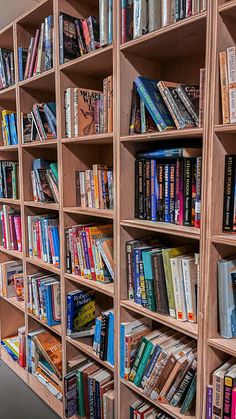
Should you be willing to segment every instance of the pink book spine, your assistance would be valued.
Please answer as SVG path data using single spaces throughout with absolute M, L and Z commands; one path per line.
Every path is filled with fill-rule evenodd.
M 35 64 L 36 57 L 38 46 L 39 36 L 40 32 L 39 29 L 37 29 L 35 37 L 33 49 L 30 65 L 28 77 L 32 77 L 33 75 L 34 68 Z
M 175 220 L 176 224 L 181 225 L 183 225 L 184 205 L 183 181 L 183 164 L 182 160 L 178 159 L 176 165 L 176 197 L 175 208 L 176 206 Z
M 14 218 L 14 222 L 15 230 L 16 234 L 17 248 L 19 252 L 22 252 L 22 237 L 21 220 L 21 216 L 15 216 Z
M 3 213 L 2 211 L 1 216 L 2 227 L 3 237 L 3 243 L 2 243 L 4 248 L 8 248 L 6 246 L 7 241 L 6 243 L 6 233 L 5 222 L 5 218 Z
M 236 419 L 236 387 L 234 387 L 232 391 L 232 396 L 231 411 L 231 419 Z
M 186 3 L 186 17 L 190 17 L 192 14 L 192 0 L 187 0 Z
M 10 237 L 10 248 L 14 250 L 16 250 L 18 249 L 17 245 L 16 234 L 14 222 L 14 215 L 9 214 L 9 221 Z
M 53 243 L 53 240 L 52 235 L 51 226 L 48 226 L 48 236 L 49 240 L 50 248 L 52 259 L 53 265 L 57 266 L 56 265 L 55 254 Z

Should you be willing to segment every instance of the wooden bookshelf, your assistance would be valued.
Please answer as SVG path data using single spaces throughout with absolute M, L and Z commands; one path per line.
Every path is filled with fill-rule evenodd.
M 225 153 L 236 153 L 235 137 L 236 125 L 222 125 L 218 62 L 218 52 L 236 43 L 236 1 L 208 0 L 207 11 L 123 44 L 120 39 L 120 1 L 113 1 L 113 44 L 61 65 L 59 63 L 59 13 L 64 12 L 81 18 L 98 11 L 98 0 L 81 1 L 69 0 L 44 0 L 0 32 L 0 47 L 14 49 L 16 84 L 0 92 L 0 110 L 9 108 L 17 111 L 19 146 L 4 146 L 0 130 L 0 158 L 4 160 L 13 156 L 19 161 L 20 181 L 20 195 L 18 200 L 0 200 L 0 204 L 18 205 L 21 211 L 23 234 L 23 253 L 0 247 L 0 256 L 6 260 L 22 259 L 23 263 L 24 278 L 33 272 L 50 272 L 59 275 L 61 284 L 62 318 L 61 326 L 49 328 L 61 337 L 63 352 L 63 377 L 67 372 L 67 361 L 78 352 L 84 353 L 106 368 L 114 372 L 116 419 L 129 419 L 129 405 L 140 396 L 146 397 L 142 391 L 131 383 L 119 378 L 119 323 L 145 316 L 157 324 L 162 324 L 197 340 L 198 346 L 197 398 L 195 412 L 186 417 L 200 419 L 205 417 L 205 392 L 211 373 L 228 355 L 236 356 L 236 347 L 234 341 L 224 339 L 219 336 L 217 324 L 217 287 L 216 260 L 235 253 L 236 237 L 222 232 L 223 172 Z M 134 162 L 136 152 L 152 144 L 171 140 L 181 144 L 182 140 L 189 140 L 190 145 L 197 141 L 203 144 L 202 211 L 201 230 L 169 224 L 138 220 L 134 218 Z M 181 322 L 172 318 L 154 313 L 127 300 L 126 266 L 124 246 L 127 240 L 143 237 L 146 233 L 163 239 L 169 243 L 193 243 L 200 250 L 201 272 L 198 324 Z M 199 69 L 206 67 L 205 112 L 204 126 L 200 128 L 128 136 L 132 83 L 135 77 L 141 74 L 151 78 L 192 83 L 199 83 Z M 64 229 L 74 224 L 89 221 L 102 221 L 113 222 L 114 232 L 115 284 L 103 284 L 66 273 L 65 241 Z M 88 339 L 73 340 L 66 335 L 66 293 L 82 286 L 96 290 L 100 312 L 114 305 L 115 319 L 115 368 L 99 359 L 92 349 L 92 342 Z M 102 79 L 113 74 L 113 133 L 65 139 L 64 90 L 80 83 L 87 88 L 101 88 Z M 115 182 L 115 209 L 111 211 L 77 207 L 75 200 L 75 186 L 71 181 L 70 175 L 76 170 L 87 168 L 101 161 L 113 166 Z M 35 28 L 49 13 L 54 15 L 54 68 L 35 77 L 19 82 L 17 52 L 18 46 L 26 46 Z M 59 214 L 61 265 L 60 269 L 28 255 L 27 216 L 46 213 Z M 29 111 L 33 103 L 54 100 L 57 106 L 57 139 L 22 144 L 20 113 Z M 58 161 L 60 197 L 59 204 L 45 204 L 33 201 L 30 173 L 33 160 L 38 157 L 53 158 Z M 0 298 L 1 329 L 1 339 L 16 333 L 18 327 L 25 325 L 27 333 L 45 324 L 27 311 L 27 304 L 13 299 Z M 63 401 L 58 400 L 34 377 L 15 363 L 1 346 L 1 358 L 26 383 L 63 419 Z M 173 418 L 184 418 L 175 407 L 154 403 Z

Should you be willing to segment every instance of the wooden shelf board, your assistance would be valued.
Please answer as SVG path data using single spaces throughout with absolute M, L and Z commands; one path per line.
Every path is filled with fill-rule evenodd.
M 60 336 L 62 336 L 62 329 L 61 325 L 50 326 L 48 325 L 33 314 L 29 312 L 27 312 L 28 316 L 32 318 L 36 321 L 43 325 L 45 327 L 49 329 L 55 333 Z
M 7 298 L 3 296 L 0 296 L 2 299 L 13 305 L 18 309 L 24 312 L 25 312 L 25 302 L 23 301 L 18 301 L 16 297 L 13 297 Z
M 28 262 L 43 269 L 44 269 L 59 275 L 61 274 L 61 269 L 54 266 L 54 265 L 44 262 L 40 259 L 33 257 L 26 257 L 26 262 Z
M 222 233 L 220 234 L 214 235 L 211 237 L 211 241 L 214 243 L 224 244 L 227 245 L 236 246 L 236 233 Z
M 236 124 L 218 124 L 220 125 L 215 125 L 215 132 L 218 133 L 236 133 Z
M 64 210 L 64 212 L 68 213 L 81 214 L 92 216 L 100 217 L 104 218 L 113 219 L 114 214 L 113 210 L 100 209 L 92 208 L 74 207 L 65 207 Z
M 160 61 L 177 57 L 186 56 L 193 53 L 193 49 L 196 54 L 205 49 L 206 14 L 206 12 L 203 12 L 188 18 L 186 18 L 175 23 L 159 29 L 155 31 L 142 36 L 142 37 L 129 41 L 126 43 L 122 44 L 120 48 L 122 52 L 138 56 L 143 58 L 150 59 L 155 56 Z M 170 44 L 173 48 L 167 48 Z M 199 45 L 195 45 L 197 41 Z
M 220 337 L 218 338 L 209 338 L 208 341 L 209 346 L 236 357 L 236 339 L 228 339 Z
M 113 133 L 105 133 L 103 134 L 99 134 L 89 135 L 77 137 L 68 138 L 64 138 L 60 141 L 64 144 L 112 144 L 113 140 Z
M 45 71 L 42 73 L 21 81 L 18 83 L 19 87 L 30 87 L 37 88 L 43 85 L 40 84 L 43 83 L 44 79 L 50 77 L 51 79 L 53 75 L 54 77 L 55 72 L 55 70 L 53 67 L 52 69 Z
M 122 136 L 120 137 L 120 141 L 123 142 L 139 142 L 165 140 L 171 140 L 179 138 L 180 139 L 185 138 L 189 138 L 189 139 L 201 137 L 203 134 L 203 128 L 195 128 L 182 130 L 173 129 L 175 130 L 170 130 L 163 132 L 156 132 L 141 134 Z
M 16 373 L 18 377 L 20 377 L 26 384 L 27 382 L 27 377 L 28 375 L 26 370 L 20 366 L 17 362 L 12 359 L 3 346 L 1 346 L 1 358 L 3 362 L 5 362 L 6 365 L 12 369 L 14 373 Z
M 52 203 L 31 201 L 24 201 L 24 205 L 26 206 L 38 208 L 41 208 L 53 210 L 59 210 L 59 204 L 55 203 L 52 202 Z
M 11 145 L 3 146 L 5 145 L 1 146 L 0 147 L 0 152 L 3 151 L 18 151 L 19 147 L 19 145 Z
M 190 415 L 183 415 L 180 413 L 180 409 L 172 406 L 168 404 L 163 404 L 153 400 L 147 396 L 145 394 L 142 389 L 134 385 L 132 382 L 121 379 L 120 381 L 127 387 L 129 388 L 144 398 L 152 404 L 156 406 L 165 412 L 170 415 L 175 419 L 185 419 L 183 418 L 191 419 L 195 419 L 195 414 L 194 416 Z
M 64 277 L 76 283 L 86 286 L 104 294 L 108 296 L 113 298 L 114 296 L 114 283 L 105 284 L 101 283 L 98 281 L 90 280 L 71 274 L 64 274 Z
M 0 246 L 0 252 L 2 252 L 10 255 L 14 257 L 19 259 L 23 259 L 23 253 L 16 250 L 6 249 L 2 246 Z
M 39 147 L 52 148 L 56 147 L 58 143 L 58 140 L 56 139 L 47 139 L 49 140 L 38 141 L 34 141 L 22 144 L 22 148 L 37 148 Z
M 219 6 L 218 10 L 222 17 L 226 16 L 228 17 L 235 18 L 236 14 L 236 4 L 235 0 L 230 0 L 232 1 L 227 1 L 227 2 Z
M 0 203 L 4 204 L 15 205 L 20 205 L 21 202 L 20 199 L 6 198 L 0 198 Z
M 30 388 L 52 409 L 61 417 L 63 418 L 63 403 L 50 393 L 50 391 L 35 377 L 31 374 L 29 372 L 28 376 L 28 380 Z
M 12 101 L 16 99 L 16 85 L 12 85 L 14 86 L 10 86 L 4 89 L 1 89 L 0 92 L 0 100 L 3 101 L 8 101 L 8 100 Z
M 141 314 L 155 321 L 170 327 L 174 329 L 195 339 L 197 339 L 198 335 L 198 325 L 195 323 L 178 321 L 178 320 L 169 316 L 162 315 L 151 311 L 131 301 L 127 300 L 122 300 L 121 302 L 121 306 L 135 312 L 139 314 Z
M 110 45 L 103 48 L 100 48 L 95 51 L 88 53 L 83 56 L 60 65 L 59 69 L 66 73 L 77 73 L 80 75 L 84 74 L 87 77 L 95 76 L 102 77 L 106 75 L 112 74 L 112 57 L 113 47 L 114 46 Z
M 192 227 L 181 226 L 173 224 L 161 222 L 153 222 L 144 220 L 134 219 L 132 220 L 121 220 L 121 225 L 124 226 L 138 228 L 155 232 L 155 231 L 158 232 L 166 234 L 170 234 L 198 240 L 200 239 L 200 230 L 196 228 Z
M 92 346 L 90 344 L 83 342 L 83 338 L 82 338 L 79 340 L 72 339 L 68 336 L 66 336 L 66 341 L 68 342 L 83 352 L 87 355 L 92 358 L 99 363 L 104 367 L 110 369 L 108 370 L 114 371 L 114 367 L 109 364 L 108 362 L 104 361 L 103 361 L 97 356 L 93 350 Z

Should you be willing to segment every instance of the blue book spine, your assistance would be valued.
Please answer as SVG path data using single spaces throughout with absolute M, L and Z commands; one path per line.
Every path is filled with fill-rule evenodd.
M 58 263 L 59 265 L 57 250 L 58 252 L 57 246 L 57 242 L 55 226 L 51 225 L 53 226 L 50 226 L 52 238 L 53 245 L 54 261 L 54 265 L 58 266 Z
M 151 162 L 151 221 L 157 221 L 157 175 L 156 164 L 156 160 L 152 159 Z
M 74 313 L 73 300 L 73 296 L 71 295 L 67 295 L 67 334 L 71 334 L 73 331 L 73 321 Z
M 107 360 L 110 364 L 114 366 L 114 316 L 113 312 L 110 312 L 109 314 L 108 333 L 108 345 L 107 356 Z
M 57 134 L 55 127 L 49 114 L 48 113 L 47 109 L 46 109 L 44 105 L 44 112 L 49 126 L 52 133 L 55 138 L 56 138 Z
M 48 234 L 48 228 L 49 222 L 48 224 L 48 219 L 44 218 L 43 220 L 45 240 L 46 242 L 46 262 L 49 263 L 51 262 L 50 249 L 49 239 Z
M 157 362 L 159 356 L 161 352 L 161 347 L 158 345 L 155 347 L 149 362 L 148 364 L 142 380 L 142 387 L 144 387 L 146 382 L 150 377 L 152 371 L 154 367 Z
M 60 242 L 58 226 L 54 226 L 55 239 L 56 247 L 56 259 L 58 262 L 58 267 L 60 267 Z
M 95 353 L 97 353 L 98 343 L 98 339 L 99 339 L 98 335 L 99 331 L 99 320 L 100 319 L 96 318 L 95 323 L 95 327 L 93 341 L 93 351 L 94 349 Z
M 136 248 L 135 250 L 134 248 L 133 254 L 134 280 L 134 300 L 136 304 L 142 305 L 141 290 L 140 282 L 139 263 L 141 260 L 141 250 Z
M 97 355 L 101 354 L 100 353 L 101 339 L 102 322 L 101 319 L 99 319 L 98 324 L 98 331 L 97 340 L 98 346 Z
M 40 219 L 40 227 L 42 239 L 43 255 L 43 259 L 46 263 L 47 259 L 47 253 L 46 242 L 46 238 L 44 226 L 44 219 Z
M 24 80 L 23 65 L 23 47 L 19 47 L 18 50 L 18 58 L 19 74 L 19 81 L 23 81 Z
M 9 115 L 10 122 L 11 138 L 11 144 L 13 145 L 17 145 L 18 143 L 18 138 L 16 124 L 16 115 L 17 114 L 13 113 Z
M 49 326 L 53 326 L 52 325 L 50 321 L 50 311 L 49 294 L 49 286 L 43 286 L 44 301 L 45 305 L 44 309 L 46 314 L 46 322 Z
M 167 108 L 157 87 L 157 81 L 138 76 L 135 80 L 135 82 L 139 94 L 149 112 L 157 126 L 159 131 L 163 131 L 169 128 L 175 128 L 175 125 Z
M 165 216 L 164 221 L 168 223 L 170 222 L 170 165 L 166 163 L 164 171 L 165 173 Z
M 55 107 L 55 113 L 56 111 L 56 106 L 54 105 L 54 101 L 53 103 L 45 104 L 44 105 L 44 110 L 45 114 L 47 112 L 48 115 L 52 121 L 55 127 L 57 126 L 56 117 L 51 108 L 50 109 L 50 105 L 54 110 Z
M 111 44 L 113 41 L 113 0 L 108 0 L 108 44 Z
M 150 151 L 138 153 L 138 158 L 149 158 L 154 159 L 173 158 L 178 158 L 183 157 L 183 153 L 184 149 L 182 148 L 176 148 L 174 149 L 163 149 Z
M 28 372 L 32 373 L 32 366 L 31 359 L 32 361 L 31 352 L 31 338 L 29 335 L 27 338 L 27 351 L 28 355 L 27 357 L 28 363 L 27 361 L 28 367 Z
M 50 70 L 53 66 L 53 53 L 52 34 L 53 17 L 52 15 L 45 17 L 45 70 Z
M 8 141 L 8 145 L 11 145 L 12 144 L 11 140 L 10 125 L 9 115 L 5 115 L 4 120 L 5 118 L 6 129 Z
M 125 325 L 121 324 L 120 327 L 120 377 L 121 379 L 124 378 L 125 372 Z

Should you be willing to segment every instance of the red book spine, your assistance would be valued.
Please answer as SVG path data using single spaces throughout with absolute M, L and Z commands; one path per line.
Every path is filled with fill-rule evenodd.
M 233 387 L 232 394 L 231 412 L 231 419 L 236 419 L 236 387 Z
M 127 39 L 126 32 L 126 15 L 127 17 L 126 7 L 123 6 L 122 8 L 121 19 L 121 25 L 122 29 L 121 34 L 121 42 L 124 43 L 125 43 Z
M 192 0 L 187 0 L 186 5 L 186 17 L 188 17 L 192 16 Z
M 25 335 L 21 333 L 18 333 L 19 339 L 19 365 L 23 368 L 27 367 L 26 366 L 26 361 L 25 344 Z
M 18 251 L 22 252 L 22 237 L 21 220 L 21 216 L 15 216 L 14 219 L 14 224 L 16 235 L 17 245 Z
M 84 38 L 88 53 L 89 52 L 91 52 L 91 41 L 89 31 L 88 24 L 86 19 L 85 19 L 83 20 L 82 21 L 82 26 Z
M 32 54 L 30 64 L 29 70 L 28 77 L 32 77 L 33 75 L 34 68 L 35 64 L 36 57 L 38 45 L 39 37 L 40 32 L 38 28 L 36 31 L 34 42 Z
M 9 221 L 10 237 L 10 248 L 14 250 L 16 250 L 18 249 L 17 244 L 16 234 L 14 220 L 14 215 L 10 214 L 9 217 Z
M 40 260 L 42 257 L 41 250 L 40 233 L 40 221 L 38 221 L 40 220 L 36 221 L 36 235 L 37 251 L 37 256 Z

